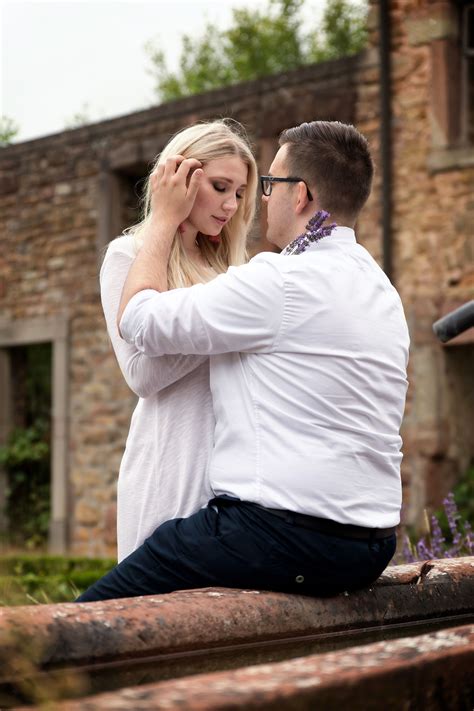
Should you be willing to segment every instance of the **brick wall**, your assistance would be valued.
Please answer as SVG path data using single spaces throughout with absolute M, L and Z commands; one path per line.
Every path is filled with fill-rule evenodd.
M 124 384 L 108 342 L 98 296 L 98 266 L 104 246 L 130 221 L 130 207 L 125 207 L 132 186 L 174 131 L 199 119 L 231 115 L 245 124 L 254 143 L 262 172 L 268 168 L 279 132 L 289 125 L 318 118 L 354 122 L 369 139 L 379 167 L 372 196 L 358 226 L 358 237 L 378 260 L 382 260 L 379 80 L 377 3 L 371 13 L 371 48 L 359 57 L 340 60 L 166 104 L 152 109 L 0 150 L 0 225 L 4 243 L 0 256 L 0 350 L 2 328 L 34 319 L 61 319 L 69 325 L 69 389 L 67 401 L 67 520 L 70 550 L 91 555 L 113 554 L 115 549 L 114 520 L 115 484 L 134 399 Z M 466 422 L 474 417 L 469 364 L 473 345 L 442 347 L 433 338 L 430 324 L 445 310 L 472 297 L 473 278 L 472 263 L 473 167 L 458 168 L 449 147 L 434 141 L 432 96 L 433 41 L 422 25 L 429 21 L 424 4 L 400 0 L 392 3 L 393 137 L 393 219 L 394 279 L 404 301 L 413 339 L 410 372 L 411 383 L 404 429 L 405 446 L 404 475 L 409 518 L 414 521 L 427 501 L 439 501 L 474 454 Z M 266 246 L 256 231 L 253 251 Z M 432 170 L 429 162 L 444 161 L 442 170 Z

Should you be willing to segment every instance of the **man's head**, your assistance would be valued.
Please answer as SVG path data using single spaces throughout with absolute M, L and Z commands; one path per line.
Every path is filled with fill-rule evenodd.
M 353 126 L 334 121 L 315 121 L 284 130 L 279 139 L 280 147 L 270 168 L 269 174 L 275 177 L 292 178 L 291 182 L 276 182 L 271 185 L 271 195 L 262 197 L 267 204 L 268 220 L 267 239 L 282 248 L 303 231 L 310 217 L 321 208 L 331 213 L 331 220 L 341 225 L 353 226 L 370 193 L 374 168 L 367 141 Z

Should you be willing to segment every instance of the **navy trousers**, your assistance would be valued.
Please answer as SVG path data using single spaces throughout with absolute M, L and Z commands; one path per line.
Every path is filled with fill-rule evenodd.
M 185 519 L 174 519 L 163 524 L 135 551 L 77 598 L 77 602 L 87 602 L 107 599 L 166 593 L 177 590 L 214 586 L 234 588 L 246 588 L 288 592 L 318 596 L 326 596 L 367 586 L 376 580 L 394 555 L 396 544 L 395 534 L 379 539 L 370 537 L 366 540 L 343 538 L 296 525 L 250 503 L 240 502 L 221 502 L 217 499 L 210 502 L 208 507 Z

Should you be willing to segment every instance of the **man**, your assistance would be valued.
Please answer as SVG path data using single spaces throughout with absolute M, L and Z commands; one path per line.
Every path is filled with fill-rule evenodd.
M 211 355 L 211 386 L 216 417 L 215 446 L 208 470 L 215 500 L 190 518 L 170 521 L 159 527 L 141 547 L 80 597 L 79 601 L 157 593 L 205 586 L 250 587 L 324 595 L 368 585 L 378 577 L 393 556 L 401 502 L 399 430 L 404 408 L 409 337 L 401 302 L 390 282 L 365 249 L 356 243 L 353 226 L 370 192 L 373 166 L 366 140 L 353 127 L 336 122 L 315 121 L 284 131 L 269 175 L 261 179 L 268 216 L 268 239 L 284 251 L 280 254 L 264 253 L 204 285 L 166 292 L 166 267 L 173 231 L 188 214 L 202 176 L 199 167 L 178 157 L 160 170 L 155 185 L 163 209 L 131 270 L 122 297 L 121 335 L 149 355 L 184 353 Z M 320 228 L 312 216 L 323 208 L 339 226 Z

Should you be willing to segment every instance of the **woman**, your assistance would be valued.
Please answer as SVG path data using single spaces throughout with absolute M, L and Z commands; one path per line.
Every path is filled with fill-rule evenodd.
M 210 395 L 208 358 L 199 356 L 166 356 L 149 359 L 120 338 L 116 321 L 124 281 L 140 246 L 143 230 L 150 229 L 153 177 L 160 166 L 175 159 L 195 159 L 203 171 L 195 201 L 190 213 L 175 235 L 168 267 L 168 288 L 185 287 L 212 279 L 232 265 L 242 264 L 246 258 L 246 238 L 254 216 L 257 181 L 256 163 L 247 142 L 236 129 L 238 124 L 224 120 L 198 124 L 185 129 L 173 137 L 159 156 L 147 181 L 143 220 L 109 245 L 100 273 L 101 297 L 109 335 L 120 367 L 128 385 L 140 397 L 133 415 L 120 470 L 117 497 L 117 529 L 119 561 L 135 550 L 153 530 L 166 520 L 190 515 L 206 504 L 212 496 L 206 473 L 208 458 L 213 441 L 214 419 Z

